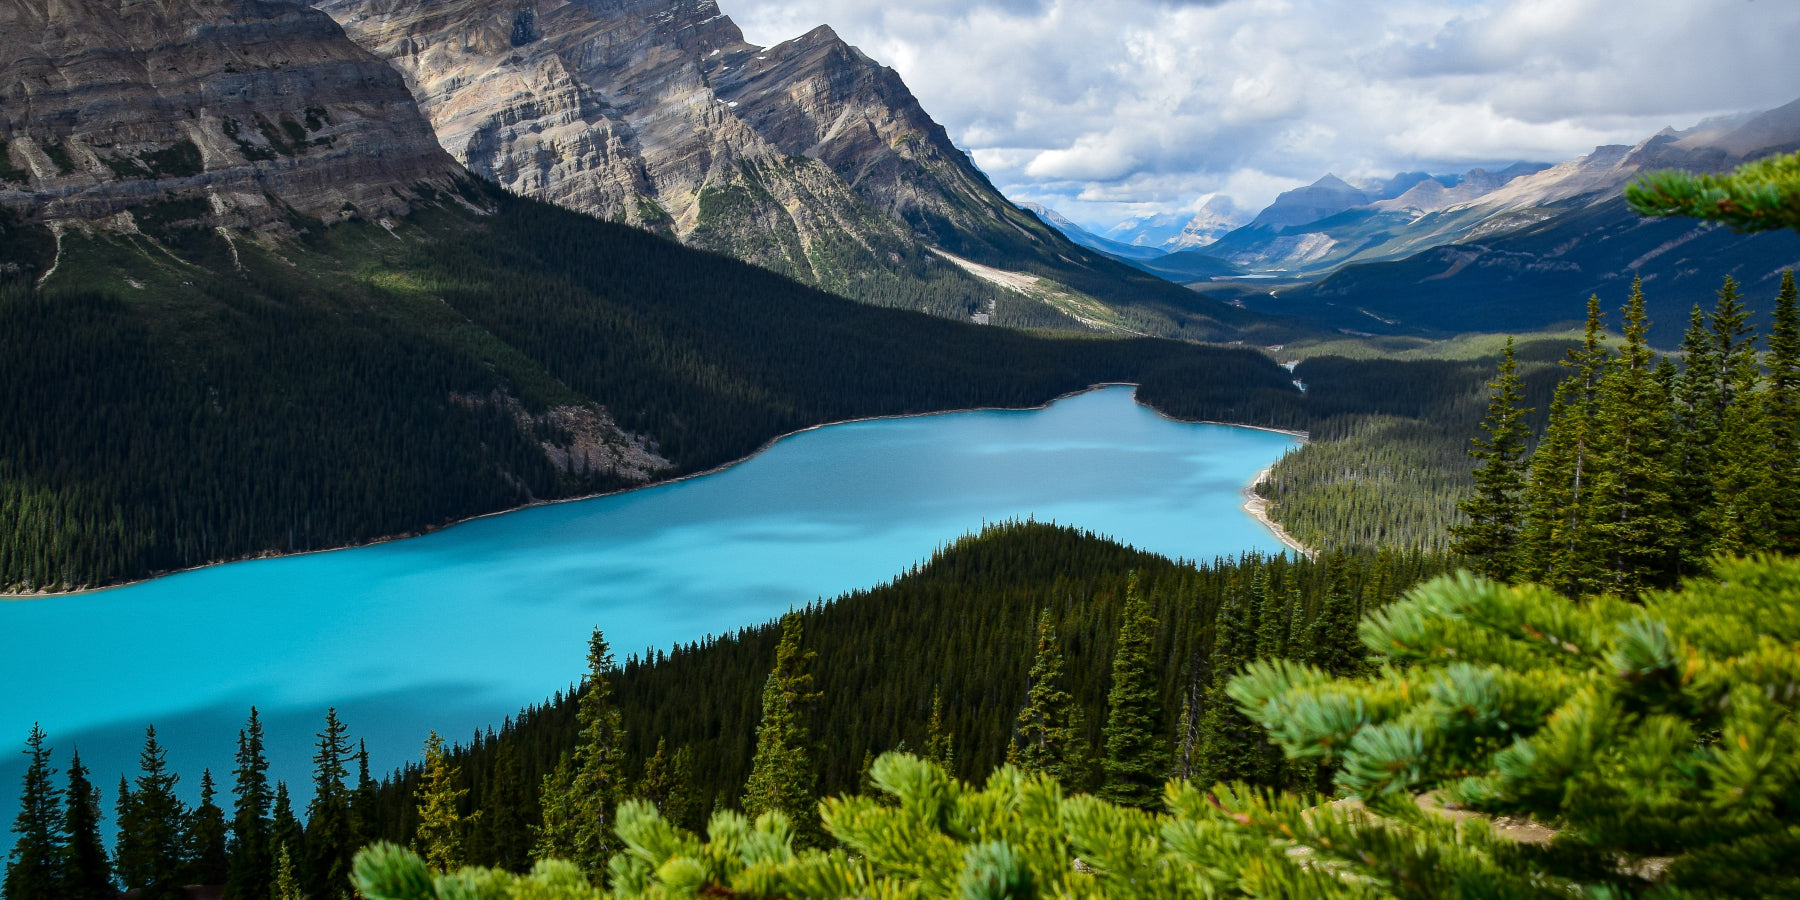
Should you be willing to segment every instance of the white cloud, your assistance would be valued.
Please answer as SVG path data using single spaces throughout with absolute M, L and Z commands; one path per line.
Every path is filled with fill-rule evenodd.
M 1255 209 L 1283 190 L 1332 172 L 1344 177 L 1386 176 L 1402 170 L 1452 171 L 1519 160 L 1557 161 L 1587 152 L 1598 143 L 1632 143 L 1668 124 L 1683 128 L 1709 115 L 1776 106 L 1800 94 L 1800 3 L 1780 0 L 1382 0 L 908 0 L 720 0 L 752 41 L 772 45 L 825 22 L 873 57 L 897 69 L 923 104 L 1011 197 L 1053 204 L 1079 222 L 1102 226 L 1126 216 L 1190 209 L 1215 190 Z

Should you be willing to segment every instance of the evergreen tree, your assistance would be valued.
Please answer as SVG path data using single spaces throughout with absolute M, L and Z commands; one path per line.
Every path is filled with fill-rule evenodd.
M 234 801 L 230 850 L 230 865 L 224 897 L 228 900 L 262 900 L 271 893 L 272 866 L 269 817 L 273 800 L 267 775 L 269 765 L 265 755 L 263 729 L 257 709 L 253 706 L 245 726 L 239 733 L 235 764 L 233 789 Z
M 269 828 L 270 848 L 283 847 L 290 857 L 290 867 L 299 865 L 296 861 L 305 859 L 305 834 L 303 826 L 294 812 L 285 782 L 277 781 Z M 275 860 L 272 852 L 270 873 L 271 885 L 275 878 Z M 299 878 L 298 868 L 291 873 L 294 878 Z
M 371 775 L 369 757 L 365 740 L 359 739 L 357 743 L 356 759 L 357 763 L 356 786 L 351 796 L 350 807 L 359 845 L 370 843 L 378 836 L 376 832 L 380 786 Z
M 665 739 L 659 737 L 655 753 L 645 764 L 644 772 L 635 793 L 638 798 L 650 803 L 661 813 L 667 816 L 669 801 L 672 785 L 671 781 L 670 762 Z
M 691 748 L 685 745 L 674 753 L 671 768 L 667 818 L 681 827 L 694 827 L 700 808 L 700 799 L 694 768 L 694 755 Z
M 1257 617 L 1258 625 L 1254 658 L 1278 658 L 1286 655 L 1290 617 L 1285 602 L 1277 594 L 1270 582 L 1269 567 L 1258 566 L 1252 580 L 1252 599 L 1259 611 Z
M 272 900 L 304 900 L 307 896 L 300 885 L 297 871 L 288 844 L 284 841 L 276 840 L 271 892 Z
M 1221 694 L 1225 683 L 1255 658 L 1258 641 L 1251 631 L 1247 610 L 1254 598 L 1233 591 L 1227 595 L 1215 616 L 1213 638 L 1208 667 L 1212 681 L 1199 724 L 1199 748 L 1198 780 L 1204 784 L 1232 781 L 1259 780 L 1265 775 L 1266 745 L 1257 729 Z
M 358 846 L 358 834 L 350 806 L 351 794 L 346 784 L 348 759 L 350 754 L 346 728 L 332 707 L 327 713 L 324 730 L 316 734 L 317 742 L 313 761 L 313 797 L 308 805 L 305 832 L 305 868 L 302 885 L 308 894 L 316 900 L 329 900 L 347 895 L 350 890 L 349 867 Z
M 188 844 L 185 828 L 188 818 L 184 805 L 174 792 L 180 776 L 168 769 L 165 751 L 156 740 L 155 727 L 147 728 L 146 742 L 140 755 L 140 773 L 130 790 L 122 784 L 117 816 L 119 831 L 115 847 L 117 873 L 126 890 L 139 890 L 144 898 L 178 898 L 188 861 L 185 851 Z
M 1607 571 L 1604 588 L 1628 596 L 1669 581 L 1668 565 L 1680 530 L 1673 516 L 1668 459 L 1672 402 L 1655 379 L 1653 355 L 1646 342 L 1648 327 L 1640 279 L 1635 280 L 1625 312 L 1624 345 L 1618 358 L 1602 380 L 1596 432 L 1598 436 L 1592 512 L 1599 558 Z
M 1675 517 L 1681 528 L 1676 568 L 1677 575 L 1691 573 L 1709 552 L 1714 540 L 1713 525 L 1714 490 L 1718 465 L 1718 440 L 1723 425 L 1720 415 L 1720 375 L 1722 368 L 1715 342 L 1698 305 L 1694 306 L 1681 349 L 1684 364 L 1674 391 L 1675 441 L 1671 454 L 1671 499 Z
M 101 792 L 88 778 L 90 772 L 83 766 L 78 753 L 73 754 L 68 772 L 68 787 L 65 796 L 66 805 L 65 834 L 68 840 L 65 848 L 63 890 L 68 900 L 111 900 L 116 894 L 112 880 L 112 868 L 100 831 L 102 817 Z
M 1747 347 L 1733 356 L 1732 399 L 1725 413 L 1719 444 L 1719 462 L 1715 475 L 1716 509 L 1709 511 L 1716 540 L 1711 550 L 1741 557 L 1776 549 L 1780 527 L 1776 510 L 1783 502 L 1779 492 L 1775 440 L 1764 398 L 1755 391 L 1761 376 L 1755 351 Z
M 1319 612 L 1308 625 L 1308 661 L 1333 676 L 1348 677 L 1361 674 L 1366 667 L 1367 649 L 1359 637 L 1358 626 L 1362 613 L 1358 598 L 1351 588 L 1349 578 L 1350 562 L 1342 553 L 1336 553 L 1327 562 L 1326 572 L 1327 588 L 1320 602 Z
M 1572 350 L 1563 365 L 1573 371 L 1557 387 L 1550 410 L 1548 429 L 1531 459 L 1531 476 L 1522 575 L 1575 597 L 1599 590 L 1603 579 L 1591 506 L 1597 453 L 1599 386 L 1609 360 L 1598 295 L 1588 299 L 1586 324 L 1582 348 Z
M 764 685 L 762 712 L 751 773 L 746 783 L 742 801 L 745 812 L 753 818 L 775 810 L 785 814 L 794 826 L 798 841 L 804 846 L 815 846 L 821 838 L 816 807 L 817 774 L 807 717 L 821 695 L 812 690 L 813 680 L 805 665 L 817 654 L 801 650 L 802 622 L 798 614 L 790 613 L 782 618 L 782 632 L 777 648 L 775 665 Z
M 1084 754 L 1080 745 L 1079 713 L 1073 697 L 1066 687 L 1064 658 L 1054 621 L 1046 608 L 1040 613 L 1036 631 L 1036 647 L 1029 675 L 1026 700 L 1017 718 L 1013 736 L 1008 748 L 1007 760 L 1027 771 L 1050 773 L 1073 785 L 1079 783 L 1078 770 Z
M 1775 310 L 1767 357 L 1768 383 L 1765 397 L 1775 492 L 1782 500 L 1776 504 L 1774 546 L 1787 555 L 1800 554 L 1800 503 L 1793 498 L 1800 498 L 1800 290 L 1797 290 L 1793 271 L 1788 269 L 1783 274 Z
M 227 828 L 222 810 L 215 803 L 216 787 L 209 769 L 203 769 L 201 781 L 201 802 L 189 815 L 187 828 L 189 865 L 185 883 L 204 885 L 225 885 L 229 872 L 229 860 L 227 852 Z
M 10 900 L 59 900 L 65 892 L 65 824 L 62 809 L 62 792 L 54 782 L 55 771 L 51 764 L 51 748 L 45 746 L 46 734 L 34 723 L 24 752 L 29 761 L 23 780 L 19 812 L 12 827 L 15 843 L 9 855 L 4 880 L 4 896 Z
M 948 771 L 955 772 L 955 757 L 953 733 L 944 722 L 940 690 L 934 688 L 925 744 L 925 758 Z
M 465 829 L 478 815 L 466 817 L 460 814 L 459 807 L 469 790 L 459 787 L 460 770 L 448 762 L 441 737 L 431 730 L 425 743 L 424 773 L 417 807 L 419 822 L 416 834 L 417 846 L 429 865 L 443 872 L 453 871 L 463 866 L 465 855 Z
M 1524 418 L 1531 411 L 1523 407 L 1523 394 L 1515 357 L 1512 337 L 1507 338 L 1497 378 L 1490 385 L 1490 402 L 1482 427 L 1488 438 L 1473 438 L 1470 456 L 1478 462 L 1474 472 L 1475 491 L 1457 506 L 1468 520 L 1453 527 L 1453 550 L 1467 558 L 1472 569 L 1499 580 L 1511 580 L 1517 575 L 1524 510 L 1525 471 L 1522 461 L 1528 436 Z
M 580 697 L 578 715 L 581 731 L 578 744 L 545 779 L 541 797 L 543 823 L 533 855 L 541 858 L 565 858 L 593 874 L 601 873 L 614 846 L 610 817 L 624 790 L 623 727 L 619 709 L 612 703 L 612 678 L 616 668 L 614 656 L 602 632 L 596 628 L 590 637 L 587 659 L 590 668 Z
M 489 782 L 489 798 L 478 824 L 488 835 L 487 848 L 493 866 L 512 871 L 522 871 L 529 867 L 531 858 L 530 828 L 528 822 L 526 784 L 513 740 L 502 739 L 496 746 Z
M 1634 211 L 1646 216 L 1687 216 L 1722 222 L 1739 231 L 1800 229 L 1800 153 L 1765 157 L 1745 164 L 1727 174 L 1693 174 L 1677 171 L 1661 171 L 1642 174 L 1625 188 L 1625 198 Z
M 1114 652 L 1107 718 L 1103 732 L 1104 746 L 1102 798 L 1127 806 L 1149 809 L 1158 804 L 1165 774 L 1168 769 L 1168 752 L 1160 736 L 1162 730 L 1158 678 L 1155 668 L 1154 642 L 1158 627 L 1134 575 L 1129 580 Z

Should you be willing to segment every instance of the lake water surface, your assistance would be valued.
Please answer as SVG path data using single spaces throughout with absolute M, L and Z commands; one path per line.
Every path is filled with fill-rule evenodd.
M 223 565 L 93 594 L 0 603 L 0 809 L 10 822 L 24 760 L 17 754 L 34 720 L 47 730 L 61 770 L 77 744 L 111 808 L 119 773 L 134 770 L 145 724 L 154 723 L 190 799 L 206 765 L 227 791 L 236 733 L 253 703 L 264 715 L 274 773 L 306 798 L 311 744 L 327 706 L 336 706 L 354 738 L 365 738 L 379 771 L 416 756 L 428 728 L 458 740 L 566 686 L 582 672 L 587 634 L 603 627 L 620 656 L 767 621 L 792 607 L 883 582 L 983 523 L 1028 517 L 1078 526 L 1168 556 L 1204 559 L 1249 550 L 1280 551 L 1279 540 L 1240 508 L 1245 483 L 1295 444 L 1286 434 L 1170 421 L 1133 402 L 1131 388 L 1111 387 L 1064 399 L 1043 410 L 970 412 L 835 425 L 785 438 L 764 454 L 720 473 L 633 492 L 480 519 L 418 538 L 336 552 Z

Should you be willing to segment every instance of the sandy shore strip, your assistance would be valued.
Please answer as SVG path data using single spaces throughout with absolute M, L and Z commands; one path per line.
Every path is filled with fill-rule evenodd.
M 1286 546 L 1310 559 L 1317 559 L 1316 552 L 1300 542 L 1287 532 L 1284 527 L 1272 520 L 1268 514 L 1269 501 L 1258 494 L 1255 489 L 1272 475 L 1272 467 L 1266 467 L 1255 474 L 1244 490 L 1245 501 L 1242 507 L 1246 512 L 1266 527 Z

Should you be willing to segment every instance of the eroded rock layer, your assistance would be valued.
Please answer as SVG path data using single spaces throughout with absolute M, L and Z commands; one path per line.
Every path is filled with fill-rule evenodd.
M 273 0 L 10 0 L 0 5 L 0 204 L 36 221 L 99 220 L 135 208 L 177 200 L 227 226 L 281 227 L 303 216 L 332 222 L 357 212 L 367 216 L 403 212 L 421 190 L 447 188 L 462 169 L 439 148 L 400 76 L 349 39 L 331 19 L 302 3 Z

